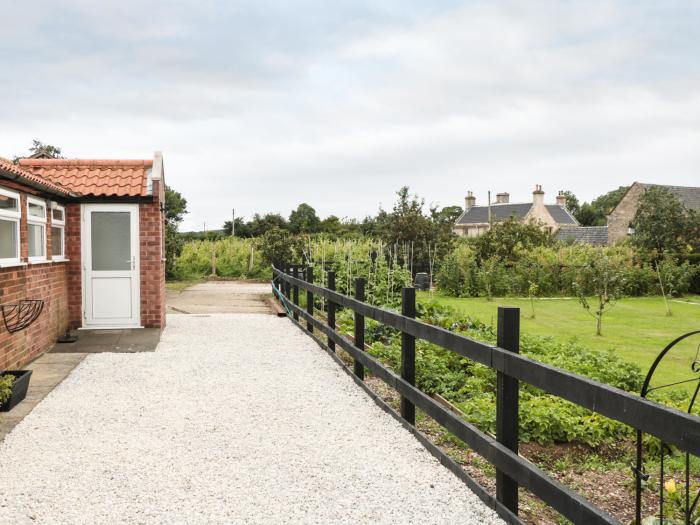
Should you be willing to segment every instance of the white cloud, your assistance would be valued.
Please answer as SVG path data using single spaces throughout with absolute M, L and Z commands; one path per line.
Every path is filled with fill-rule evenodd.
M 13 4 L 7 15 L 25 21 L 0 35 L 0 58 L 13 75 L 0 84 L 0 154 L 7 156 L 24 151 L 33 137 L 60 145 L 68 155 L 79 157 L 148 157 L 156 149 L 164 150 L 167 181 L 188 197 L 191 213 L 184 226 L 218 225 L 229 217 L 231 206 L 249 217 L 255 211 L 279 211 L 286 214 L 304 200 L 322 214 L 361 217 L 391 203 L 394 191 L 406 183 L 432 203 L 459 204 L 468 188 L 483 200 L 486 191 L 510 191 L 512 199 L 527 200 L 536 182 L 551 193 L 566 187 L 585 200 L 633 180 L 698 185 L 700 96 L 700 73 L 694 29 L 700 21 L 700 11 L 683 3 L 499 2 L 384 2 L 230 2 L 94 2 L 72 0 L 57 6 L 52 2 Z

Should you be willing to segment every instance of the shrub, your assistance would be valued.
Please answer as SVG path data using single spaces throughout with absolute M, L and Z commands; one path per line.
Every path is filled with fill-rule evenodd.
M 9 399 L 12 393 L 12 385 L 15 379 L 13 375 L 8 374 L 0 376 L 0 405 Z

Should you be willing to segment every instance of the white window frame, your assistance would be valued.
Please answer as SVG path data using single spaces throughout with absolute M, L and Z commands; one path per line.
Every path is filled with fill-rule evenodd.
M 20 229 L 21 213 L 22 208 L 20 194 L 16 192 L 0 187 L 0 194 L 17 200 L 17 211 L 0 210 L 0 219 L 13 222 L 15 223 L 15 228 L 17 244 L 16 251 L 16 257 L 6 258 L 0 258 L 0 266 L 19 264 L 21 261 L 20 257 L 21 249 Z
M 28 260 L 30 263 L 35 262 L 48 262 L 47 243 L 47 226 L 48 208 L 46 202 L 43 200 L 28 196 L 27 199 L 27 238 L 29 241 L 29 225 L 36 225 L 43 226 L 43 240 L 42 238 L 44 255 L 38 256 L 28 256 Z M 43 219 L 32 216 L 29 212 L 29 207 L 31 203 L 43 207 L 44 211 L 44 215 Z
M 57 255 L 50 254 L 52 259 L 57 261 L 66 260 L 65 255 L 65 227 L 66 211 L 64 206 L 55 202 L 51 202 L 50 210 L 51 208 L 52 248 L 53 253 L 54 240 L 53 235 L 53 228 L 56 228 L 60 229 L 61 235 L 61 244 L 62 250 L 61 254 Z M 64 219 L 60 220 L 54 219 L 53 214 L 53 210 L 60 210 Z

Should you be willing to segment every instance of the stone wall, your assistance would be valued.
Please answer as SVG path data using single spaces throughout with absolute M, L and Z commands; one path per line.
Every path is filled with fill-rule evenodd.
M 607 222 L 608 226 L 608 244 L 614 244 L 623 241 L 628 235 L 628 229 L 630 224 L 633 220 L 637 210 L 640 198 L 644 191 L 644 187 L 638 183 L 634 183 L 630 188 L 617 206 L 608 216 Z

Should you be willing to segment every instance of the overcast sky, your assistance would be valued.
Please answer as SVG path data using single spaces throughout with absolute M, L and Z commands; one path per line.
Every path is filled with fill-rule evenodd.
M 486 191 L 510 191 L 512 201 L 528 201 L 535 184 L 541 184 L 552 202 L 558 189 L 571 189 L 582 201 L 634 181 L 700 186 L 700 3 L 694 0 L 606 2 L 582 1 L 463 2 L 446 0 L 270 1 L 37 0 L 3 3 L 3 28 L 0 32 L 0 156 L 24 153 L 34 138 L 62 147 L 67 158 L 149 158 L 156 149 L 164 152 L 167 183 L 184 194 L 191 210 L 182 229 L 218 228 L 235 207 L 237 216 L 272 211 L 286 215 L 301 202 L 309 202 L 321 216 L 361 217 L 391 206 L 396 189 L 406 184 L 432 204 L 461 206 L 467 189 L 475 192 L 478 203 L 486 203 Z

